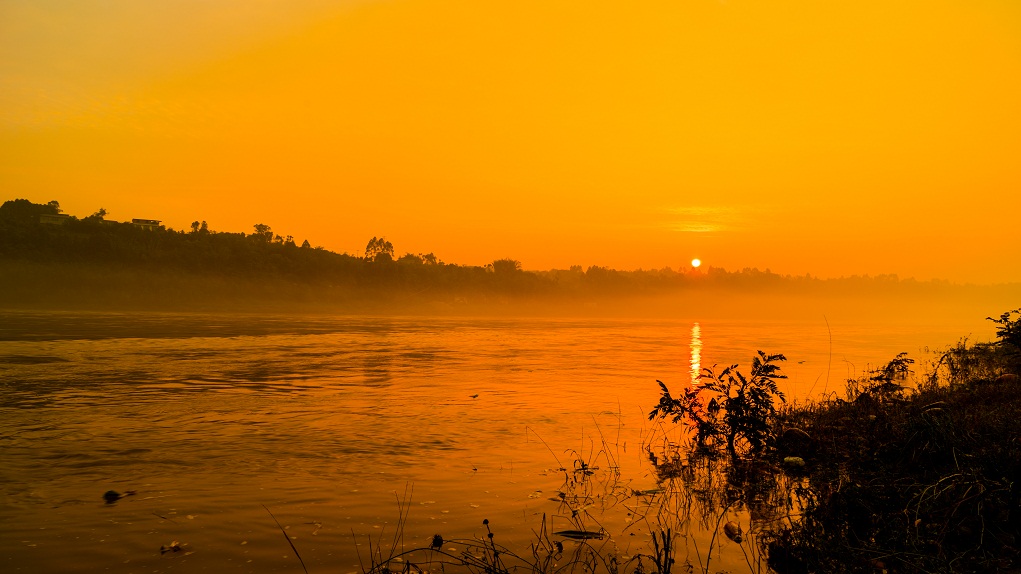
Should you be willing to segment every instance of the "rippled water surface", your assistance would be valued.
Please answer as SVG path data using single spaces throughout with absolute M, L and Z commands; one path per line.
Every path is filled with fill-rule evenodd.
M 656 482 L 642 462 L 647 413 L 658 399 L 656 378 L 681 388 L 699 367 L 748 361 L 756 349 L 787 354 L 785 392 L 795 398 L 842 390 L 844 379 L 899 352 L 952 343 L 965 334 L 988 339 L 992 331 L 981 323 L 940 327 L 791 323 L 591 320 L 517 320 L 207 315 L 0 313 L 0 568 L 5 572 L 144 572 L 187 571 L 302 572 L 301 567 L 267 509 L 274 512 L 311 572 L 357 572 L 368 554 L 368 539 L 389 541 L 396 529 L 398 500 L 411 498 L 404 539 L 408 546 L 426 546 L 435 532 L 454 539 L 482 535 L 481 519 L 488 517 L 500 543 L 525 545 L 545 513 L 557 521 L 558 504 L 550 499 L 564 478 L 555 468 L 607 448 L 635 488 L 651 488 Z M 639 526 L 611 542 L 623 551 L 648 543 L 648 530 Z M 101 497 L 107 490 L 138 492 L 108 506 Z M 604 526 L 617 533 L 626 515 L 609 513 Z M 179 540 L 184 551 L 161 554 L 160 547 Z

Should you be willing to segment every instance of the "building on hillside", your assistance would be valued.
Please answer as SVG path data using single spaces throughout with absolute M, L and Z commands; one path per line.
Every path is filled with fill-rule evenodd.
M 146 229 L 154 230 L 160 228 L 161 224 L 161 220 L 141 219 L 132 219 L 131 224 L 134 226 Z
M 57 225 L 62 225 L 66 223 L 70 218 L 70 216 L 66 214 L 40 214 L 39 219 L 40 224 Z

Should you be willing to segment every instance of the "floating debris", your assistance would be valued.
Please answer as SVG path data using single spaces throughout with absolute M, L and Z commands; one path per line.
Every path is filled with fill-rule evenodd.
M 107 504 L 112 504 L 125 497 L 130 496 L 137 494 L 137 490 L 130 490 L 126 491 L 122 494 L 114 490 L 109 490 L 104 493 L 103 497 Z
M 660 494 L 664 492 L 664 488 L 651 488 L 653 489 L 637 490 L 633 490 L 633 496 L 651 496 L 656 494 Z
M 161 555 L 170 552 L 178 552 L 182 551 L 182 547 L 179 541 L 175 540 L 168 545 L 161 545 L 161 550 L 160 548 Z
M 566 538 L 578 540 L 599 539 L 604 538 L 605 534 L 603 531 L 573 530 L 564 530 L 555 532 L 552 534 Z

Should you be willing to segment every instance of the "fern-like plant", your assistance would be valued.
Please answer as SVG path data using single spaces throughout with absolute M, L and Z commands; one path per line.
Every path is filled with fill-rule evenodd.
M 784 394 L 778 388 L 777 381 L 786 377 L 780 370 L 779 362 L 787 360 L 782 354 L 769 355 L 758 350 L 758 355 L 753 358 L 751 374 L 748 378 L 738 370 L 738 365 L 732 365 L 718 372 L 713 368 L 705 368 L 699 378 L 703 383 L 688 389 L 682 397 L 674 398 L 665 384 L 658 380 L 662 393 L 660 402 L 649 414 L 649 419 L 672 417 L 674 423 L 686 418 L 696 431 L 696 440 L 700 446 L 718 448 L 724 446 L 734 461 L 739 457 L 739 447 L 746 447 L 750 454 L 759 454 L 770 442 L 770 420 L 776 413 L 776 401 L 785 402 Z
M 997 325 L 997 329 L 996 333 L 1001 345 L 1009 345 L 1013 347 L 1017 350 L 1021 350 L 1021 308 L 1003 312 L 997 320 L 987 316 L 987 320 L 991 321 Z M 1018 318 L 1011 318 L 1017 313 Z

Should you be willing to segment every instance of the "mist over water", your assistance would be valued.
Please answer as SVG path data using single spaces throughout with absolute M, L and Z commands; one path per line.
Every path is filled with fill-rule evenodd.
M 405 534 L 408 546 L 428 546 L 432 534 L 466 538 L 481 533 L 481 520 L 488 517 L 501 544 L 526 546 L 543 515 L 557 515 L 557 504 L 551 500 L 562 479 L 556 469 L 609 443 L 625 477 L 636 488 L 654 487 L 656 478 L 644 470 L 641 445 L 649 430 L 646 415 L 658 398 L 657 378 L 678 390 L 693 381 L 701 367 L 747 364 L 756 350 L 786 354 L 784 391 L 791 400 L 843 391 L 843 380 L 906 350 L 922 362 L 921 346 L 944 346 L 970 334 L 975 341 L 992 336 L 982 319 L 935 328 L 920 323 L 893 325 L 825 319 L 794 321 L 341 317 L 280 315 L 44 313 L 0 313 L 0 436 L 3 446 L 0 474 L 0 566 L 5 571 L 218 571 L 239 566 L 258 573 L 300 568 L 262 504 L 282 521 L 312 572 L 358 570 L 358 547 L 366 555 L 366 537 L 392 536 L 398 514 L 397 499 L 414 490 Z M 103 504 L 104 491 L 139 492 L 112 505 Z M 189 553 L 160 555 L 160 546 L 178 539 Z M 620 530 L 626 517 L 611 511 L 604 526 Z M 634 544 L 647 543 L 648 530 L 636 525 Z

